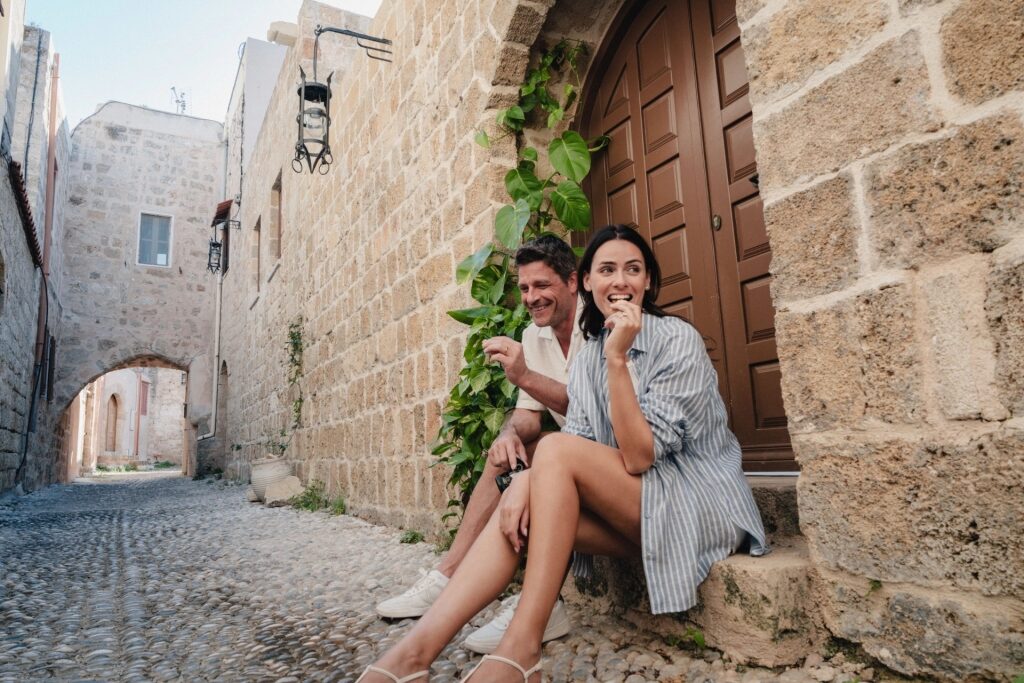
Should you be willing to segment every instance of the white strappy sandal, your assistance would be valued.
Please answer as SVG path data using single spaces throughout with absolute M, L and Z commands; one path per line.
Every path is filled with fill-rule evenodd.
M 512 667 L 519 671 L 523 677 L 524 683 L 528 682 L 529 677 L 534 673 L 541 672 L 541 663 L 539 662 L 528 670 L 523 668 L 521 665 L 512 660 L 500 656 L 488 654 L 483 656 L 481 660 L 459 683 L 465 683 L 485 661 L 490 660 L 497 661 Z
M 368 666 L 356 681 L 358 683 L 369 673 L 376 673 L 388 677 L 394 683 L 408 683 L 416 679 L 429 675 L 429 671 L 425 670 L 405 676 L 400 678 L 389 672 L 380 668 L 372 666 Z

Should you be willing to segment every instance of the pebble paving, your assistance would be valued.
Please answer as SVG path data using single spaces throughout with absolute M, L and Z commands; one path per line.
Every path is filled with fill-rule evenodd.
M 400 544 L 398 531 L 354 518 L 246 503 L 244 487 L 211 481 L 192 481 L 172 472 L 98 477 L 0 502 L 0 683 L 45 680 L 82 681 L 354 681 L 363 668 L 407 630 L 410 620 L 388 622 L 375 616 L 374 604 L 408 585 L 418 569 L 431 567 L 438 561 L 428 544 Z M 817 660 L 807 667 L 775 671 L 735 666 L 710 649 L 700 655 L 673 647 L 608 615 L 575 615 L 573 634 L 544 648 L 546 680 L 636 683 L 654 680 L 805 683 L 872 679 L 873 672 L 838 655 L 830 661 Z M 476 662 L 476 656 L 459 646 L 471 625 L 443 652 L 432 668 L 431 682 L 454 682 Z M 492 616 L 496 602 L 474 622 L 481 625 Z

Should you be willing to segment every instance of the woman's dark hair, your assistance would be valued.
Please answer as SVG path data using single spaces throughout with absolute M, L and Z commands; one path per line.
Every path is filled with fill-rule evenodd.
M 540 236 L 525 243 L 517 249 L 514 259 L 517 267 L 540 261 L 552 269 L 566 284 L 569 278 L 576 270 L 576 256 L 569 244 L 552 233 Z
M 625 225 L 618 224 L 603 227 L 594 234 L 587 246 L 579 264 L 578 271 L 579 293 L 583 300 L 583 308 L 580 319 L 580 327 L 586 338 L 601 336 L 605 319 L 594 301 L 593 294 L 583 287 L 584 275 L 590 271 L 596 251 L 605 243 L 617 239 L 625 240 L 635 245 L 641 252 L 647 273 L 650 278 L 650 288 L 645 291 L 641 306 L 642 311 L 659 317 L 664 317 L 670 315 L 655 303 L 659 294 L 661 282 L 660 268 L 652 250 L 643 237 L 634 229 Z

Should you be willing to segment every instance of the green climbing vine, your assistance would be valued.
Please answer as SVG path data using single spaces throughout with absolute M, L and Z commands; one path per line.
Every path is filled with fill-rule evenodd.
M 550 130 L 572 115 L 580 89 L 578 65 L 585 54 L 584 44 L 563 40 L 545 53 L 520 86 L 518 104 L 498 112 L 496 122 L 501 138 L 514 137 L 519 148 L 516 165 L 504 175 L 504 184 L 511 201 L 496 213 L 493 238 L 457 265 L 456 278 L 460 284 L 469 283 L 471 296 L 480 306 L 447 312 L 451 317 L 470 328 L 464 353 L 465 365 L 459 374 L 459 381 L 450 391 L 433 454 L 452 468 L 449 482 L 461 491 L 461 500 L 450 500 L 448 508 L 457 508 L 466 500 L 484 466 L 486 450 L 501 429 L 506 413 L 514 407 L 518 389 L 507 380 L 500 365 L 488 361 L 482 349 L 483 340 L 501 334 L 519 340 L 530 318 L 521 302 L 512 260 L 515 251 L 524 241 L 552 233 L 564 238 L 572 231 L 585 231 L 591 227 L 591 206 L 580 185 L 591 169 L 591 155 L 607 144 L 606 137 L 588 142 L 572 129 L 551 138 L 546 150 L 546 163 L 537 147 L 521 145 L 529 121 L 536 121 Z M 474 136 L 477 144 L 490 148 L 493 139 L 483 129 Z M 570 80 L 556 90 L 561 96 L 552 93 L 559 73 Z M 458 512 L 450 511 L 443 518 L 455 516 Z

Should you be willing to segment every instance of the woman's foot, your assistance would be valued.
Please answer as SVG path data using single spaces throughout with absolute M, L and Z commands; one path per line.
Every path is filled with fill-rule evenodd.
M 411 653 L 403 652 L 396 647 L 387 652 L 371 666 L 375 668 L 391 674 L 394 678 L 389 678 L 386 674 L 367 670 L 359 680 L 359 683 L 394 683 L 395 679 L 403 680 L 418 673 L 419 677 L 409 678 L 409 683 L 427 683 L 429 675 L 430 662 L 424 662 Z
M 467 679 L 467 683 L 524 683 L 524 677 L 522 671 L 498 659 L 485 658 L 471 676 Z M 523 671 L 528 671 L 539 663 L 540 657 L 540 645 L 518 645 L 508 642 L 509 638 L 505 638 L 492 655 L 511 661 L 519 665 Z M 540 683 L 542 679 L 541 670 L 532 673 L 527 680 L 528 683 Z

